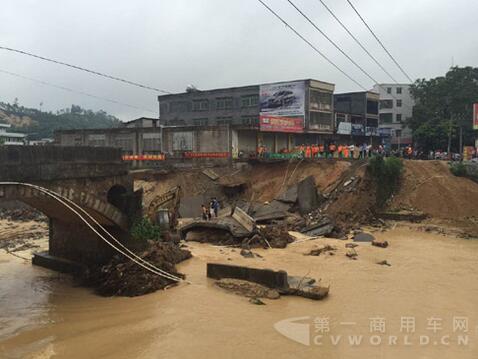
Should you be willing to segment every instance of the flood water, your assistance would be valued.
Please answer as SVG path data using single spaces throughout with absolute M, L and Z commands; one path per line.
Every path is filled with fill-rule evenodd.
M 478 242 L 401 229 L 375 234 L 391 243 L 387 250 L 360 243 L 358 260 L 354 261 L 345 257 L 344 242 L 323 239 L 290 245 L 287 249 L 257 250 L 264 258 L 242 258 L 237 250 L 195 243 L 190 244 L 194 257 L 178 267 L 193 283 L 135 298 L 105 298 L 94 295 L 89 289 L 73 287 L 68 277 L 48 271 L 6 254 L 0 255 L 0 357 L 7 358 L 313 358 L 478 358 Z M 218 289 L 205 275 L 207 261 L 231 263 L 287 270 L 289 274 L 314 277 L 331 286 L 329 298 L 321 302 L 297 297 L 282 297 L 277 300 L 263 300 L 267 305 L 253 305 L 245 298 Z M 327 242 L 339 248 L 334 256 L 306 256 L 302 255 L 315 246 Z M 376 265 L 379 260 L 387 260 L 392 266 Z

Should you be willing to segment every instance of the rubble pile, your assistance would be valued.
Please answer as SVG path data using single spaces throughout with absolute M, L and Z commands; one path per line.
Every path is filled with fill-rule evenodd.
M 276 225 L 267 225 L 259 229 L 260 234 L 267 242 L 272 248 L 284 248 L 290 243 L 294 241 L 293 237 L 288 233 L 287 225 L 283 224 L 278 224 Z
M 177 283 L 173 281 L 150 272 L 127 258 L 120 256 L 115 256 L 108 264 L 95 268 L 91 268 L 83 273 L 80 279 L 83 283 L 94 287 L 98 294 L 105 296 L 137 296 L 147 294 Z M 187 250 L 179 248 L 175 243 L 156 242 L 151 245 L 149 249 L 139 254 L 140 257 L 159 268 L 169 273 L 184 279 L 184 275 L 177 272 L 175 265 L 191 257 L 191 252 Z

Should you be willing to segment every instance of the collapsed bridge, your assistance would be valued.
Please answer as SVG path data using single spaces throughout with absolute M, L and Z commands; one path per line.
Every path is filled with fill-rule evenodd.
M 0 150 L 0 201 L 20 201 L 44 213 L 49 219 L 49 244 L 48 259 L 67 260 L 81 264 L 100 263 L 107 261 L 113 254 L 113 249 L 97 237 L 81 218 L 52 196 L 40 188 L 46 188 L 77 204 L 89 215 L 122 242 L 127 242 L 132 219 L 141 214 L 142 191 L 134 192 L 132 178 L 128 173 L 128 167 L 121 159 L 121 149 L 90 147 L 22 146 L 2 146 Z

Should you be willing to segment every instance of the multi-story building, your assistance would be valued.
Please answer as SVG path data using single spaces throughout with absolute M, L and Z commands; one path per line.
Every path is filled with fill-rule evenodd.
M 157 96 L 160 104 L 160 126 L 207 126 L 224 125 L 230 127 L 231 151 L 234 156 L 240 153 L 255 153 L 258 146 L 265 146 L 268 151 L 275 152 L 285 149 L 290 149 L 298 144 L 319 142 L 322 136 L 333 134 L 334 130 L 333 101 L 334 84 L 309 79 L 304 80 L 208 90 L 202 91 L 194 89 L 182 93 Z
M 384 139 L 384 143 L 393 146 L 402 146 L 412 144 L 412 131 L 405 124 L 408 118 L 412 118 L 414 102 L 410 92 L 410 84 L 378 84 L 374 86 L 374 91 L 378 92 L 380 97 L 379 113 L 380 119 L 380 123 L 379 127 Z
M 374 143 L 378 142 L 379 136 L 378 128 L 379 124 L 379 115 L 378 111 L 379 101 L 379 94 L 367 90 L 362 92 L 357 92 L 338 94 L 334 94 L 334 106 L 336 126 L 338 135 L 342 135 L 342 140 L 352 141 L 350 142 L 360 143 L 365 141 Z
M 7 132 L 7 130 L 11 128 L 11 124 L 0 123 L 0 145 L 24 145 L 26 140 L 26 135 L 21 133 Z

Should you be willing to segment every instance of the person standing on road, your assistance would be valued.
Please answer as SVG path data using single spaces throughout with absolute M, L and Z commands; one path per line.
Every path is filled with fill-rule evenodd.
M 208 220 L 208 212 L 209 212 L 207 208 L 204 204 L 201 205 L 202 219 L 206 221 Z
M 212 209 L 215 217 L 217 218 L 218 216 L 219 204 L 218 200 L 214 197 L 212 200 Z

